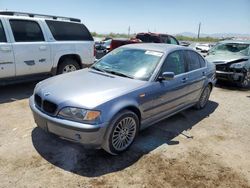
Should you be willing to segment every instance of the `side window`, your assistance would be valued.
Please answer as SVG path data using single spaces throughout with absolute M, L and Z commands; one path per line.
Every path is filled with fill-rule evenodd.
M 205 62 L 204 58 L 203 58 L 199 55 L 198 55 L 200 63 L 201 68 L 202 67 L 205 67 L 206 66 L 206 62 Z
M 170 44 L 174 44 L 178 45 L 178 43 L 173 37 L 169 36 Z
M 196 52 L 190 51 L 186 51 L 186 56 L 188 67 L 188 71 L 196 70 L 197 69 L 201 68 L 198 54 Z
M 166 36 L 161 36 L 161 40 L 163 40 L 160 42 L 165 43 L 170 43 L 168 41 L 168 37 Z
M 172 53 L 168 55 L 162 67 L 161 73 L 162 72 L 174 72 L 176 76 L 177 75 L 185 72 L 185 64 L 182 51 L 175 51 L 177 52 L 172 52 Z
M 38 23 L 34 21 L 24 20 L 16 20 L 12 19 L 8 22 L 10 22 L 11 28 L 16 42 L 33 42 L 44 41 L 44 37 L 40 27 Z
M 7 42 L 5 33 L 1 20 L 0 21 L 0 42 Z
M 86 27 L 82 24 L 78 23 L 67 22 L 48 20 L 46 20 L 46 22 L 55 40 L 62 41 L 76 41 L 78 40 L 83 41 L 87 40 L 88 41 L 93 41 L 93 39 L 90 33 Z

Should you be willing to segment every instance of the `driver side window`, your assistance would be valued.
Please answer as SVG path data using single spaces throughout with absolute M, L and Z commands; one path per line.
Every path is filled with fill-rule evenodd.
M 180 74 L 185 73 L 185 64 L 182 51 L 176 51 L 171 53 L 167 56 L 167 57 L 162 67 L 161 73 L 166 72 L 174 72 L 176 76 L 177 75 Z

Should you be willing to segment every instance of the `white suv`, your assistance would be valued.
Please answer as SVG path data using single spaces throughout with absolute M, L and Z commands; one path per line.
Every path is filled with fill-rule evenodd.
M 83 25 L 79 19 L 35 14 L 5 11 L 0 13 L 0 85 L 14 81 L 20 82 L 25 80 L 36 79 L 41 76 L 55 75 L 73 71 L 89 66 L 94 62 L 95 58 L 94 43 L 93 38 L 87 28 Z

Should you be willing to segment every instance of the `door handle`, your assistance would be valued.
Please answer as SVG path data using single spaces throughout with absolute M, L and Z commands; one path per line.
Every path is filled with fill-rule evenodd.
M 188 81 L 188 78 L 186 77 L 182 79 L 182 82 L 185 83 Z
M 10 52 L 11 51 L 11 47 L 7 46 L 2 46 L 1 48 L 0 46 L 0 50 L 4 52 Z
M 33 60 L 28 60 L 23 62 L 25 63 L 25 64 L 29 66 L 31 66 L 35 65 L 35 61 Z
M 41 46 L 38 48 L 42 51 L 44 51 L 48 48 L 45 46 Z
M 206 74 L 205 70 L 204 72 L 203 70 L 202 75 L 205 76 Z

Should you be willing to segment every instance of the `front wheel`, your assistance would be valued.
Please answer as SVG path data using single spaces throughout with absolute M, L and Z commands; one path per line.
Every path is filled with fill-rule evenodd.
M 211 91 L 211 86 L 207 85 L 209 86 L 206 86 L 202 92 L 201 96 L 200 96 L 199 100 L 195 106 L 196 109 L 202 109 L 207 105 Z
M 112 122 L 108 131 L 103 145 L 103 149 L 105 150 L 109 153 L 113 155 L 116 155 L 128 149 L 134 141 L 138 131 L 139 124 L 139 120 L 137 115 L 131 111 L 126 110 L 116 115 Z
M 250 70 L 248 70 L 244 75 L 244 76 L 240 84 L 239 85 L 240 87 L 245 88 L 249 87 L 250 85 Z

